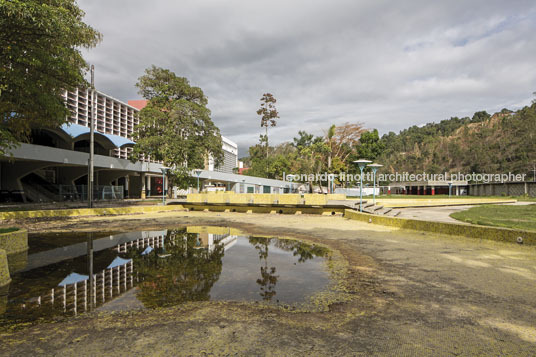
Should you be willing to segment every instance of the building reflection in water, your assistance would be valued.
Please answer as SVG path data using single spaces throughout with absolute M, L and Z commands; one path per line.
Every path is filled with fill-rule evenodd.
M 167 306 L 190 300 L 205 300 L 209 298 L 208 292 L 221 273 L 223 252 L 236 242 L 237 237 L 226 233 L 222 233 L 221 227 L 214 227 L 215 233 L 209 233 L 210 229 L 191 227 L 191 231 L 199 230 L 199 233 L 190 233 L 183 229 L 152 232 L 141 232 L 144 237 L 125 241 L 107 249 L 117 253 L 111 262 L 103 269 L 90 275 L 93 269 L 93 239 L 89 238 L 87 244 L 87 270 L 84 274 L 72 271 L 56 286 L 30 297 L 26 294 L 10 299 L 4 294 L 3 311 L 12 317 L 25 315 L 39 317 L 61 313 L 76 315 L 104 305 L 138 285 L 139 291 L 137 297 L 146 307 Z M 40 257 L 44 263 L 59 264 L 55 259 L 39 251 Z M 43 268 L 35 259 L 31 263 L 33 270 Z M 67 246 L 60 249 L 63 255 L 71 247 Z M 150 254 L 141 255 L 148 247 L 152 248 Z M 112 240 L 114 235 L 99 240 Z M 22 287 L 16 290 L 35 290 Z M 140 232 L 133 232 L 132 236 L 136 237 Z
M 28 256 L 28 262 L 25 268 L 14 274 L 14 280 L 9 289 L 8 299 L 1 299 L 0 322 L 26 321 L 60 315 L 75 315 L 119 301 L 133 288 L 135 298 L 146 308 L 171 306 L 190 301 L 205 301 L 211 299 L 210 291 L 222 274 L 224 253 L 237 243 L 239 233 L 233 229 L 222 227 L 190 227 L 173 230 L 123 233 L 93 239 L 92 235 L 88 237 L 87 242 L 40 250 Z M 260 263 L 260 277 L 255 281 L 259 285 L 261 300 L 270 301 L 276 296 L 276 287 L 279 277 L 276 267 L 270 263 L 269 255 L 271 246 L 290 253 L 300 262 L 327 255 L 327 249 L 297 241 L 281 240 L 274 238 L 242 237 L 253 252 L 257 252 Z M 228 289 L 234 290 L 232 281 Z

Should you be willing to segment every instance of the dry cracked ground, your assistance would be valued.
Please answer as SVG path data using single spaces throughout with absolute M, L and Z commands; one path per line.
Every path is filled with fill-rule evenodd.
M 91 313 L 66 321 L 33 326 L 13 331 L 1 332 L 0 354 L 5 355 L 182 355 L 265 355 L 288 356 L 296 355 L 321 356 L 331 355 L 446 356 L 536 356 L 536 249 L 532 247 L 398 230 L 348 220 L 342 217 L 193 212 L 176 211 L 137 215 L 19 222 L 32 232 L 48 230 L 57 231 L 81 230 L 108 231 L 146 229 L 186 225 L 220 225 L 237 227 L 248 233 L 292 237 L 323 243 L 340 252 L 348 264 L 342 282 L 350 298 L 346 301 L 332 304 L 326 312 L 292 312 L 245 303 L 221 302 L 190 303 L 178 307 L 127 313 Z

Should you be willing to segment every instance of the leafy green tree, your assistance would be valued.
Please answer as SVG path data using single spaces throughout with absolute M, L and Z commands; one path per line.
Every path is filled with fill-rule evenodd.
M 268 140 L 268 127 L 275 127 L 277 124 L 276 119 L 278 119 L 279 115 L 275 105 L 277 101 L 274 96 L 270 93 L 265 93 L 260 100 L 261 101 L 261 105 L 257 112 L 258 115 L 261 116 L 261 128 L 265 126 L 265 134 L 264 139 L 266 150 L 266 155 L 268 158 L 268 147 L 269 149 Z
M 140 121 L 135 130 L 134 136 L 136 143 L 131 156 L 131 160 L 138 160 L 145 155 L 162 162 L 172 169 L 171 178 L 177 186 L 184 187 L 191 183 L 190 173 L 192 169 L 202 169 L 209 155 L 213 157 L 216 165 L 222 163 L 223 155 L 221 137 L 219 130 L 210 118 L 210 111 L 207 107 L 207 99 L 200 88 L 191 86 L 186 78 L 179 77 L 169 70 L 152 66 L 139 79 L 137 86 L 141 95 L 148 100 L 148 105 L 139 112 Z
M 249 155 L 245 161 L 249 164 L 249 168 L 245 173 L 251 176 L 262 177 L 276 179 L 282 179 L 283 173 L 288 173 L 292 172 L 292 165 L 296 157 L 296 149 L 289 143 L 284 143 L 275 147 L 268 147 L 270 155 L 266 158 L 265 153 L 265 147 L 262 139 L 258 144 L 249 148 Z
M 359 145 L 357 148 L 357 155 L 359 158 L 366 159 L 374 161 L 379 157 L 384 149 L 384 142 L 381 141 L 379 137 L 378 131 L 379 130 L 375 129 L 368 132 L 364 132 L 361 136 L 359 140 Z
M 471 117 L 471 122 L 482 122 L 490 119 L 491 117 L 491 115 L 485 111 L 478 111 L 480 112 L 475 112 L 472 118 Z
M 318 136 L 316 137 L 312 134 L 308 134 L 307 132 L 303 131 L 299 131 L 298 133 L 299 137 L 297 137 L 293 138 L 293 146 L 294 146 L 299 149 L 300 148 L 309 147 L 315 144 L 322 142 L 323 138 Z
M 88 67 L 80 52 L 80 48 L 93 48 L 101 39 L 101 34 L 82 21 L 85 14 L 77 5 L 75 0 L 0 0 L 0 154 L 5 154 L 6 150 L 14 146 L 19 141 L 26 139 L 32 127 L 54 127 L 64 123 L 69 112 L 62 97 L 63 91 L 87 84 L 83 77 Z

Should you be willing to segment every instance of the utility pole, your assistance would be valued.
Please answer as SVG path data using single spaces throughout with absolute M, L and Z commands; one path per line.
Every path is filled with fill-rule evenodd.
M 91 208 L 93 207 L 93 200 L 94 178 L 94 130 L 95 104 L 96 98 L 94 82 L 94 65 L 91 65 L 91 100 L 90 121 L 89 119 L 90 127 L 90 145 L 89 152 L 88 175 L 88 207 Z

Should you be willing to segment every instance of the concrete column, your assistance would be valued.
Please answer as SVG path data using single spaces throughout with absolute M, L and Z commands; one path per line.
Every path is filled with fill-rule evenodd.
M 142 173 L 140 174 L 141 178 L 141 199 L 145 199 L 146 197 L 146 174 L 144 173 Z
M 128 198 L 130 194 L 129 193 L 130 182 L 128 181 L 130 181 L 129 177 L 131 176 L 127 175 L 125 177 L 125 183 L 124 192 L 126 192 L 126 197 L 124 198 Z
M 417 195 L 420 195 L 421 194 L 421 190 L 420 186 L 417 186 Z
M 456 186 L 456 196 L 459 196 L 460 195 L 460 191 L 459 186 Z

